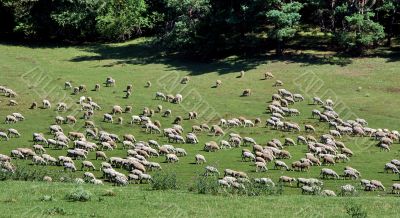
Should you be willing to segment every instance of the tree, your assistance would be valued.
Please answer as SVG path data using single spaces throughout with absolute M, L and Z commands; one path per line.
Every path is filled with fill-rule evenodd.
M 297 30 L 297 26 L 299 23 L 301 16 L 299 12 L 302 7 L 302 4 L 298 2 L 294 2 L 286 3 L 281 0 L 276 0 L 274 4 L 273 3 L 273 8 L 266 12 L 266 16 L 273 27 L 269 33 L 272 38 L 276 40 L 277 44 L 276 51 L 277 55 L 281 55 L 283 51 L 284 45 L 286 41 L 294 36 Z
M 349 51 L 355 52 L 357 54 L 361 54 L 365 48 L 371 47 L 384 37 L 385 35 L 383 26 L 376 22 L 372 20 L 374 13 L 370 12 L 365 12 L 363 13 L 357 12 L 349 16 L 346 16 L 345 19 L 344 29 L 336 34 L 337 41 L 339 45 L 343 47 Z
M 392 38 L 393 38 L 395 34 L 399 34 L 398 30 L 399 28 L 398 21 L 399 23 L 399 15 L 400 1 L 396 0 L 386 0 L 380 2 L 376 9 L 379 22 L 384 26 L 386 34 L 386 45 L 390 47 L 392 42 Z
M 99 14 L 96 19 L 97 22 L 96 27 L 97 30 L 102 37 L 111 40 L 123 40 L 130 39 L 134 35 L 138 35 L 142 33 L 142 28 L 147 27 L 150 25 L 146 16 L 147 5 L 145 0 L 121 0 L 117 1 L 106 1 L 106 3 L 99 12 Z

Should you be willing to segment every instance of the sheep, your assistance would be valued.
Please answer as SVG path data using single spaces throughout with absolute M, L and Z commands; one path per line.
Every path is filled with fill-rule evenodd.
M 252 138 L 248 137 L 244 137 L 243 140 L 243 146 L 250 144 L 254 145 L 257 144 L 255 140 Z
M 169 117 L 172 113 L 173 112 L 169 109 L 167 110 L 163 113 L 163 117 Z
M 246 159 L 249 159 L 249 161 L 254 161 L 255 159 L 254 153 L 253 155 L 251 152 L 245 151 L 246 152 L 242 152 L 242 161 L 246 161 Z
M 15 129 L 12 128 L 8 129 L 7 133 L 8 137 L 12 138 L 10 137 L 12 136 L 19 137 L 22 135 Z
M 162 170 L 162 168 L 160 164 L 155 162 L 150 162 L 148 167 L 149 167 L 150 170 L 155 170 L 153 169 Z
M 380 143 L 378 144 L 378 148 L 379 146 L 381 151 L 384 150 L 388 152 L 390 151 L 390 148 L 388 144 Z
M 104 152 L 100 151 L 96 151 L 96 160 L 100 158 L 104 159 L 102 160 L 107 160 L 107 156 Z
M 336 195 L 334 191 L 330 190 L 322 190 L 320 194 L 323 196 L 330 197 L 335 197 Z
M 291 145 L 295 146 L 296 144 L 293 139 L 289 138 L 285 138 L 284 145 Z
M 176 148 L 175 150 L 175 154 L 178 156 L 187 156 L 187 152 L 182 148 Z
M 242 96 L 246 97 L 247 96 L 251 96 L 252 92 L 251 93 L 251 89 L 245 89 L 244 91 L 243 89 Z
M 339 179 L 339 176 L 334 170 L 326 168 L 322 168 L 320 173 L 320 177 L 321 175 L 323 179 L 330 177 L 333 178 Z
M 266 80 L 274 78 L 274 75 L 270 72 L 265 72 L 264 75 L 264 80 Z
M 51 183 L 53 181 L 51 177 L 49 176 L 45 176 L 41 179 L 45 182 Z
M 38 104 L 36 103 L 38 102 L 32 102 L 32 103 L 29 109 L 36 109 Z
M 64 83 L 64 89 L 72 89 L 72 85 L 71 82 L 67 81 Z
M 74 116 L 70 115 L 68 115 L 67 117 L 66 115 L 65 122 L 70 124 L 74 124 L 78 121 L 77 120 Z
M 172 102 L 178 104 L 180 104 L 182 102 L 183 98 L 181 94 L 175 94 L 177 95 L 173 98 Z
M 146 88 L 150 88 L 152 85 L 151 81 L 147 81 L 146 84 L 145 88 L 146 86 Z
M 179 162 L 179 158 L 174 154 L 167 154 L 166 157 L 166 162 L 169 163 L 174 163 Z
M 311 132 L 309 131 L 314 132 L 315 132 L 315 128 L 311 125 L 305 125 L 305 131 L 307 132 Z
M 395 194 L 399 194 L 400 192 L 400 183 L 394 183 L 392 186 L 392 192 L 390 193 Z
M 106 87 L 115 86 L 116 81 L 111 77 L 107 77 L 106 81 L 105 82 Z
M 195 156 L 195 160 L 196 164 L 201 164 L 206 163 L 206 160 L 204 156 L 200 154 L 196 154 Z
M 255 162 L 256 168 L 256 172 L 259 172 L 259 170 L 263 171 L 267 171 L 268 169 L 265 162 Z
M 77 170 L 73 162 L 65 162 L 63 163 L 64 169 L 65 170 L 72 170 L 70 171 L 75 172 Z
M 292 182 L 296 182 L 298 181 L 294 178 L 287 176 L 280 176 L 279 178 L 279 182 L 282 183 L 289 183 L 290 186 L 292 186 Z
M 47 109 L 51 108 L 51 104 L 50 101 L 45 99 L 45 100 L 42 101 L 42 107 L 43 109 Z
M 279 169 L 286 168 L 284 169 L 289 170 L 289 168 L 283 161 L 277 160 L 276 160 L 274 164 L 274 169 Z
M 111 112 L 113 115 L 118 114 L 122 114 L 123 111 L 121 106 L 117 105 L 114 105 L 112 109 L 112 112 Z
M 279 86 L 283 86 L 284 83 L 280 80 L 276 80 L 273 86 L 275 87 Z
M 186 84 L 190 81 L 190 77 L 186 76 L 182 78 L 180 82 L 182 84 Z
M 18 102 L 16 100 L 10 99 L 8 105 L 10 106 L 14 106 L 18 105 Z
M 311 194 L 315 195 L 319 193 L 321 188 L 318 186 L 311 186 L 305 185 L 301 187 L 302 193 L 303 194 Z
M 4 132 L 1 132 L 0 130 L 0 138 L 5 139 L 7 142 L 9 139 L 8 135 Z
M 36 153 L 41 153 L 39 154 L 43 153 L 46 153 L 46 151 L 43 147 L 42 145 L 36 144 L 34 146 L 33 144 L 33 149 L 35 152 Z
M 103 117 L 103 121 L 105 122 L 109 122 L 113 123 L 113 118 L 111 114 L 104 114 Z
M 313 104 L 322 105 L 325 103 L 318 97 L 313 97 L 312 102 L 313 100 Z
M 384 168 L 384 172 L 388 173 L 386 172 L 391 171 L 393 173 L 395 173 L 400 174 L 400 172 L 396 165 L 395 165 L 391 163 L 386 163 Z
M 96 169 L 93 163 L 89 161 L 82 161 L 81 170 L 83 170 L 85 168 L 92 169 L 94 172 Z
M 275 187 L 275 183 L 269 178 L 256 178 L 255 177 L 254 182 L 257 183 L 265 185 L 272 187 Z
M 19 122 L 17 121 L 19 120 L 15 117 L 11 115 L 7 115 L 5 121 L 6 124 L 15 123 Z
M 346 169 L 345 171 L 344 169 L 343 176 L 345 178 L 349 177 L 351 179 L 358 179 L 358 174 L 352 170 Z
M 216 80 L 215 85 L 216 88 L 221 86 L 222 85 L 222 81 L 220 80 Z
M 204 176 L 209 176 L 210 174 L 214 176 L 215 174 L 220 175 L 220 173 L 217 168 L 216 168 L 212 166 L 207 166 L 206 165 L 205 170 Z
M 205 143 L 205 144 L 203 149 L 208 152 L 215 152 L 215 151 L 220 149 L 217 143 L 213 141 L 212 141 Z

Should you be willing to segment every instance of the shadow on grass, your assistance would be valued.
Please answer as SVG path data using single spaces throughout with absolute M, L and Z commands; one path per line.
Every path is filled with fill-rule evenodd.
M 284 56 L 276 56 L 272 51 L 264 53 L 256 53 L 251 56 L 233 56 L 217 60 L 207 61 L 197 60 L 193 58 L 189 58 L 176 53 L 166 53 L 156 46 L 150 41 L 142 41 L 140 42 L 135 41 L 121 45 L 103 44 L 99 44 L 82 47 L 83 50 L 92 54 L 75 57 L 68 61 L 75 62 L 97 61 L 108 60 L 115 60 L 105 65 L 99 65 L 99 67 L 111 67 L 121 65 L 136 65 L 159 64 L 164 64 L 171 70 L 178 70 L 187 71 L 192 75 L 199 75 L 214 72 L 221 74 L 238 73 L 242 70 L 247 71 L 255 68 L 263 63 L 284 61 L 290 63 L 301 63 L 301 66 L 318 65 L 330 64 L 333 65 L 345 66 L 352 63 L 351 58 L 337 55 L 324 55 L 300 52 L 288 50 Z

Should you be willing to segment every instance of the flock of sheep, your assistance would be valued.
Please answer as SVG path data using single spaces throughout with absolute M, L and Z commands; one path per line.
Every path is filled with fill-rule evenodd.
M 399 140 L 400 134 L 394 130 L 370 128 L 364 119 L 342 120 L 334 109 L 335 103 L 330 99 L 324 100 L 314 96 L 312 103 L 320 108 L 311 111 L 311 116 L 327 126 L 329 130 L 318 138 L 313 137 L 316 129 L 313 125 L 307 124 L 303 126 L 297 123 L 286 121 L 288 117 L 302 115 L 294 106 L 305 99 L 302 95 L 280 88 L 271 97 L 271 101 L 266 108 L 269 115 L 263 124 L 261 118 L 248 119 L 244 117 L 220 119 L 218 123 L 194 125 L 186 134 L 182 124 L 184 118 L 177 115 L 171 127 L 162 128 L 160 121 L 151 119 L 157 113 L 168 118 L 173 113 L 170 109 L 164 110 L 161 104 L 154 109 L 144 108 L 140 115 L 132 115 L 130 120 L 125 123 L 120 114 L 133 112 L 131 106 L 122 107 L 118 105 L 112 105 L 110 113 L 104 113 L 102 121 L 111 123 L 137 125 L 143 128 L 144 133 L 158 135 L 165 138 L 168 144 L 159 143 L 156 138 L 146 141 L 137 140 L 132 134 L 119 135 L 99 129 L 93 120 L 93 115 L 104 109 L 90 97 L 80 96 L 78 100 L 84 121 L 85 131 L 64 133 L 62 124 L 75 124 L 79 118 L 72 116 L 56 116 L 48 129 L 52 136 L 46 138 L 43 133 L 32 133 L 32 140 L 34 144 L 30 147 L 22 147 L 11 150 L 9 154 L 0 154 L 0 170 L 13 173 L 17 170 L 13 164 L 13 159 L 30 159 L 33 165 L 54 165 L 69 171 L 85 170 L 83 178 L 76 178 L 77 183 L 85 182 L 100 185 L 105 181 L 118 185 L 127 185 L 131 183 L 147 183 L 153 181 L 149 171 L 162 170 L 161 164 L 150 160 L 156 157 L 164 156 L 166 164 L 179 162 L 180 158 L 189 155 L 179 144 L 200 144 L 196 134 L 207 132 L 211 137 L 221 136 L 221 140 L 204 142 L 203 150 L 207 152 L 216 152 L 220 150 L 243 147 L 238 155 L 243 162 L 252 162 L 255 172 L 267 172 L 269 163 L 274 169 L 301 172 L 316 166 L 325 166 L 320 171 L 320 178 L 296 178 L 285 175 L 280 176 L 278 181 L 263 177 L 250 179 L 245 172 L 228 169 L 224 169 L 222 178 L 218 178 L 218 184 L 223 188 L 244 189 L 246 183 L 253 182 L 275 188 L 275 182 L 289 185 L 296 184 L 303 194 L 320 194 L 326 196 L 337 196 L 334 190 L 323 189 L 323 179 L 345 179 L 358 180 L 365 191 L 386 190 L 379 180 L 361 179 L 361 172 L 350 166 L 345 166 L 342 172 L 336 172 L 328 167 L 341 162 L 348 162 L 354 154 L 340 139 L 345 135 L 352 137 L 370 137 L 382 151 L 390 151 L 391 145 Z M 224 134 L 226 129 L 245 128 L 256 128 L 258 127 L 268 128 L 272 131 L 292 132 L 298 134 L 297 138 L 273 139 L 262 145 L 252 138 L 235 133 Z M 154 99 L 159 101 L 180 104 L 184 99 L 181 94 L 166 94 L 156 91 Z M 303 158 L 292 160 L 290 164 L 285 161 L 293 158 L 286 146 L 303 146 L 308 149 Z M 384 171 L 400 175 L 400 160 L 394 159 L 382 166 Z M 9 98 L 9 106 L 19 105 L 13 98 L 18 95 L 11 89 L 0 85 L 0 93 Z M 11 126 L 15 123 L 24 121 L 25 117 L 20 113 L 15 112 L 6 116 L 4 123 Z M 64 90 L 70 90 L 77 96 L 88 91 L 85 85 L 74 86 L 69 82 L 65 82 Z M 7 131 L 0 131 L 0 140 L 8 140 L 22 135 L 15 129 L 9 127 Z M 340 194 L 345 195 L 356 193 L 357 188 L 350 184 L 340 186 Z M 204 176 L 221 176 L 216 166 L 206 165 Z M 118 147 L 126 150 L 126 156 L 122 157 L 110 156 L 106 153 Z M 54 157 L 47 153 L 48 149 L 65 149 L 65 156 Z M 195 164 L 206 164 L 207 160 L 203 154 L 194 154 Z M 63 102 L 57 102 L 55 110 L 60 112 L 67 111 L 70 106 Z M 89 153 L 95 153 L 95 160 L 102 159 L 101 165 L 96 167 L 88 158 Z M 42 109 L 52 109 L 52 103 L 45 98 L 41 103 Z M 199 116 L 195 110 L 187 113 L 187 120 L 196 120 Z M 113 87 L 117 81 L 109 76 L 104 83 L 106 87 Z M 392 193 L 400 193 L 400 183 L 392 184 Z M 132 92 L 133 85 L 127 85 L 125 98 L 129 98 Z M 99 170 L 103 173 L 101 179 L 96 177 L 91 171 Z M 251 89 L 244 89 L 241 96 L 251 96 Z M 266 80 L 273 79 L 274 75 L 268 72 L 263 75 Z M 187 76 L 181 79 L 181 84 L 188 84 L 191 79 Z M 273 86 L 279 87 L 283 86 L 283 82 L 277 79 Z M 100 91 L 101 85 L 97 83 L 92 91 Z M 222 85 L 222 80 L 217 80 L 215 84 L 216 89 Z M 34 109 L 39 106 L 37 102 L 33 102 L 30 108 Z M 52 178 L 47 176 L 42 180 L 52 182 Z M 81 160 L 80 168 L 76 165 L 77 160 Z M 145 86 L 150 87 L 152 82 L 148 81 Z M 239 77 L 244 77 L 245 73 L 241 71 Z

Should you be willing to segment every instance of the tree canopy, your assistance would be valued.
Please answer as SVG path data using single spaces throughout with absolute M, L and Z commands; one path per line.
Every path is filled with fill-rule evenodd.
M 311 31 L 324 33 L 327 39 L 325 43 L 331 48 L 345 52 L 359 54 L 368 49 L 372 49 L 380 45 L 392 46 L 392 39 L 399 37 L 399 13 L 400 1 L 396 0 L 296 0 L 171 0 L 25 0 L 0 0 L 0 15 L 3 22 L 0 27 L 0 36 L 13 39 L 34 40 L 47 40 L 80 42 L 95 41 L 122 41 L 141 36 L 153 36 L 162 47 L 170 51 L 176 51 L 211 58 L 220 55 L 240 52 L 249 53 L 262 49 L 275 47 L 277 54 L 283 53 L 285 48 L 290 47 L 299 32 Z

